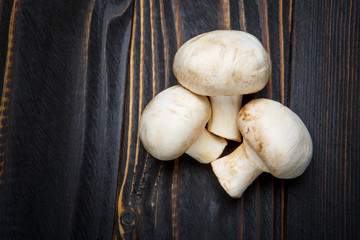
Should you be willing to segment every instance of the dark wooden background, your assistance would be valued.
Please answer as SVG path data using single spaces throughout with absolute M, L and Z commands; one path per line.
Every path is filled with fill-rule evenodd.
M 143 0 L 134 1 L 104 0 L 60 1 L 0 0 L 0 89 L 2 93 L 0 111 L 0 239 L 342 239 L 360 239 L 360 128 L 359 124 L 360 102 L 360 60 L 360 1 L 352 0 L 311 1 L 307 0 Z M 245 102 L 256 97 L 268 97 L 286 104 L 303 119 L 312 136 L 314 147 L 313 159 L 308 169 L 301 177 L 291 180 L 280 180 L 263 173 L 246 191 L 241 199 L 231 199 L 219 185 L 209 165 L 202 165 L 185 155 L 174 161 L 160 162 L 148 155 L 139 140 L 138 129 L 139 114 L 154 95 L 165 88 L 177 83 L 172 73 L 173 56 L 181 44 L 198 34 L 217 29 L 238 29 L 246 31 L 259 38 L 271 55 L 273 70 L 270 83 L 259 93 L 245 97 Z M 237 145 L 230 142 L 228 152 Z

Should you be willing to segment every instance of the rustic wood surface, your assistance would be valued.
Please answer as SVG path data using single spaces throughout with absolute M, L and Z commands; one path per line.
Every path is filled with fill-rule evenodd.
M 297 0 L 121 0 L 42 1 L 14 0 L 0 0 L 0 89 L 2 93 L 0 109 L 0 239 L 360 239 L 360 97 L 360 61 L 360 1 L 352 0 L 305 1 Z M 312 136 L 314 147 L 313 159 L 304 175 L 292 180 L 281 180 L 264 173 L 249 187 L 241 199 L 231 199 L 220 186 L 209 165 L 202 165 L 185 155 L 174 161 L 160 162 L 148 155 L 139 140 L 138 123 L 141 112 L 152 97 L 162 90 L 178 83 L 172 73 L 173 56 L 182 43 L 199 34 L 216 29 L 233 29 L 246 31 L 258 37 L 270 53 L 272 61 L 272 79 L 262 92 L 244 97 L 244 103 L 254 98 L 268 97 L 287 105 L 303 119 Z M 233 142 L 229 143 L 227 154 L 238 145 Z

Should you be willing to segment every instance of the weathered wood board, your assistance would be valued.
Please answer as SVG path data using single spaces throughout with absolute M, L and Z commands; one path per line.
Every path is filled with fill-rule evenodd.
M 353 0 L 304 1 L 296 0 L 203 0 L 199 1 L 181 0 L 111 0 L 49 1 L 0 0 L 0 89 L 2 93 L 0 109 L 0 239 L 272 239 L 360 239 L 360 158 L 360 97 L 359 53 L 360 47 L 360 2 Z M 260 93 L 244 96 L 244 103 L 254 98 L 268 97 L 287 105 L 303 119 L 313 137 L 314 151 L 313 159 L 304 175 L 292 180 L 281 180 L 264 173 L 248 188 L 241 199 L 231 199 L 220 186 L 209 165 L 202 165 L 185 155 L 173 161 L 161 162 L 148 155 L 139 140 L 138 123 L 141 112 L 152 97 L 164 89 L 178 83 L 172 72 L 173 56 L 183 43 L 196 35 L 216 29 L 231 29 L 247 31 L 260 39 L 272 58 L 272 79 Z M 227 153 L 238 145 L 230 142 Z

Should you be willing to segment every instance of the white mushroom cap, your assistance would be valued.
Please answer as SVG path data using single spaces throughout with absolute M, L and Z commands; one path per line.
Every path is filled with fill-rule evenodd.
M 173 71 L 180 84 L 194 92 L 201 95 L 212 96 L 227 96 L 253 93 L 261 90 L 268 82 L 271 72 L 271 63 L 269 55 L 257 38 L 252 35 L 242 31 L 226 30 L 219 30 L 202 34 L 186 42 L 178 51 L 175 56 L 173 66 Z
M 256 99 L 245 105 L 240 111 L 238 118 L 238 125 L 244 139 L 244 143 L 246 147 L 246 152 L 255 166 L 264 171 L 269 172 L 276 177 L 281 178 L 294 178 L 302 174 L 308 165 L 312 157 L 312 142 L 311 137 L 306 127 L 302 121 L 295 113 L 285 106 L 275 101 L 267 99 Z
M 226 145 L 226 141 L 209 133 L 205 130 L 205 126 L 211 115 L 211 109 L 210 104 L 207 98 L 203 96 L 197 95 L 178 85 L 163 91 L 151 100 L 144 110 L 142 114 L 139 126 L 139 130 L 140 138 L 145 148 L 151 155 L 160 160 L 171 160 L 177 158 L 188 150 L 199 162 L 207 163 L 218 158 Z M 201 138 L 203 142 L 207 142 L 209 146 L 212 146 L 210 150 L 200 144 L 194 144 Z M 193 144 L 198 147 L 192 147 Z

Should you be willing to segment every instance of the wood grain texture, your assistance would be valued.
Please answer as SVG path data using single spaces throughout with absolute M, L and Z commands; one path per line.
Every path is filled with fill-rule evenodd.
M 305 238 L 338 239 L 359 239 L 360 202 L 359 193 L 359 178 L 357 173 L 360 167 L 359 162 L 359 141 L 360 137 L 359 122 L 359 67 L 359 17 L 360 5 L 358 1 L 323 1 L 301 4 L 295 0 L 294 15 L 292 49 L 291 93 L 290 97 L 291 107 L 306 122 L 312 136 L 314 144 L 314 154 L 312 162 L 304 175 L 295 180 L 287 181 L 288 200 L 287 213 L 287 234 L 289 238 Z M 304 18 L 312 24 L 303 24 Z
M 16 65 L 15 54 L 16 56 L 15 47 L 15 24 L 17 16 L 19 10 L 20 1 L 18 0 L 13 2 L 13 5 L 11 13 L 9 28 L 8 42 L 7 49 L 6 62 L 4 76 L 0 107 L 0 187 L 2 184 L 2 176 L 4 172 L 5 159 L 6 155 L 7 141 L 8 133 L 10 118 L 10 112 L 12 99 L 11 95 L 15 78 L 15 69 Z
M 86 1 L 67 3 L 57 3 L 56 7 L 47 1 L 34 5 L 28 1 L 21 1 L 15 20 L 14 40 L 16 69 L 11 94 L 11 108 L 6 150 L 6 156 L 2 179 L 3 183 L 0 189 L 0 234 L 2 239 L 70 239 L 91 238 L 108 239 L 112 236 L 121 133 L 123 104 L 121 97 L 125 94 L 125 78 L 127 70 L 127 58 L 119 57 L 128 55 L 129 34 L 131 30 L 131 14 L 121 8 L 126 2 L 114 6 L 109 3 Z M 119 14 L 123 17 L 121 23 L 116 28 L 106 25 L 106 20 Z M 115 28 L 110 31 L 106 35 L 106 28 Z
M 2 94 L 2 92 L 3 84 L 5 72 L 7 61 L 6 61 L 8 49 L 8 44 L 10 21 L 13 5 L 13 1 L 1 1 L 0 4 L 0 36 L 1 40 L 0 40 L 2 44 L 0 46 L 0 60 L 1 58 L 0 65 L 0 88 Z
M 127 0 L 38 1 L 38 5 L 26 0 L 0 1 L 0 88 L 2 95 L 0 110 L 0 239 L 343 239 L 360 239 L 360 181 L 359 177 L 360 101 L 359 94 L 360 2 L 353 0 L 300 1 L 296 0 L 170 0 Z M 281 180 L 264 173 L 248 188 L 241 199 L 231 199 L 220 186 L 209 165 L 203 165 L 184 155 L 173 161 L 162 162 L 155 159 L 146 152 L 139 139 L 138 123 L 145 105 L 160 91 L 178 83 L 172 72 L 172 62 L 177 49 L 186 41 L 199 34 L 217 29 L 230 29 L 246 31 L 258 37 L 270 54 L 272 62 L 272 77 L 268 85 L 258 93 L 244 96 L 244 104 L 254 98 L 268 97 L 281 102 L 296 112 L 308 127 L 314 142 L 314 156 L 309 168 L 301 177 L 291 180 Z M 224 153 L 230 153 L 239 143 L 230 142 Z

